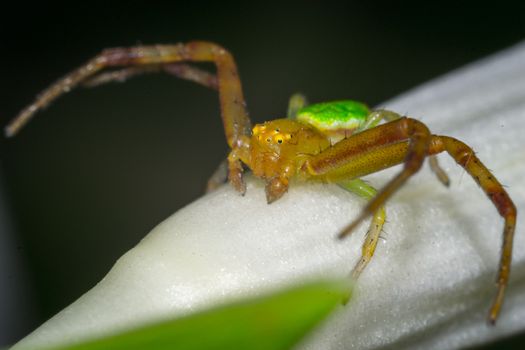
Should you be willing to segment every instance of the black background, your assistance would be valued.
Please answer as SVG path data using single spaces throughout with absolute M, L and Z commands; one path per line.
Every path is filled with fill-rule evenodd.
M 289 95 L 298 91 L 305 93 L 312 102 L 348 98 L 364 101 L 372 106 L 453 69 L 516 43 L 525 37 L 525 6 L 500 1 L 485 7 L 482 3 L 410 2 L 381 3 L 360 1 L 336 2 L 332 1 L 207 3 L 129 1 L 124 4 L 96 2 L 74 2 L 65 7 L 47 4 L 23 4 L 0 14 L 1 55 L 0 76 L 0 120 L 3 125 L 47 85 L 107 47 L 176 42 L 200 39 L 218 42 L 232 52 L 237 60 L 251 117 L 256 122 L 284 116 Z M 125 83 L 74 91 L 43 112 L 14 140 L 0 140 L 0 152 L 5 200 L 16 235 L 16 254 L 25 266 L 28 282 L 19 292 L 26 298 L 23 319 L 2 338 L 4 344 L 15 341 L 77 298 L 103 277 L 118 257 L 135 245 L 149 230 L 172 213 L 201 195 L 208 177 L 227 152 L 221 125 L 216 93 L 191 83 L 162 75 L 147 75 Z

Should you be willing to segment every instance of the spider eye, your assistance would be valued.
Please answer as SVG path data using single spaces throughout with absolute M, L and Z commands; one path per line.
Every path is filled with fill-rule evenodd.
M 270 140 L 272 139 L 268 138 L 265 140 L 269 143 L 272 141 Z
M 283 142 L 283 140 L 281 139 L 279 139 L 276 141 L 280 144 L 284 143 Z

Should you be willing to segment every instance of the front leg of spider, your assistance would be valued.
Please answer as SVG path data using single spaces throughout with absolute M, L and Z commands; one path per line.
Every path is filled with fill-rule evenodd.
M 13 136 L 39 111 L 43 109 L 63 94 L 86 82 L 94 84 L 98 84 L 127 78 L 131 76 L 156 70 L 160 66 L 164 71 L 209 87 L 218 89 L 224 130 L 227 142 L 233 152 L 228 159 L 229 169 L 229 179 L 235 189 L 241 193 L 245 193 L 245 186 L 242 177 L 242 165 L 239 156 L 246 153 L 251 127 L 236 65 L 232 56 L 228 51 L 216 44 L 209 42 L 195 41 L 184 44 L 144 46 L 106 49 L 89 61 L 50 86 L 40 94 L 34 102 L 21 111 L 17 117 L 13 119 L 5 129 L 5 134 L 9 137 Z M 184 62 L 211 62 L 215 64 L 217 69 L 216 78 L 197 69 L 179 63 Z M 114 75 L 99 74 L 106 68 L 123 68 Z
M 238 192 L 242 195 L 244 195 L 246 191 L 246 185 L 243 178 L 243 171 L 244 171 L 242 162 L 239 153 L 239 148 L 234 148 L 230 153 L 227 159 L 228 165 L 228 180 L 233 187 Z
M 424 124 L 414 119 L 404 117 L 356 134 L 340 142 L 308 160 L 303 168 L 310 177 L 322 179 L 326 181 L 336 181 L 344 177 L 360 177 L 399 164 L 404 163 L 404 169 L 386 185 L 367 205 L 357 219 L 344 229 L 344 233 L 351 232 L 357 224 L 380 208 L 409 178 L 419 170 L 425 157 L 446 151 L 451 157 L 471 175 L 492 202 L 504 220 L 503 241 L 497 280 L 497 292 L 490 310 L 488 320 L 491 325 L 495 323 L 501 310 L 505 290 L 509 279 L 513 241 L 517 212 L 514 204 L 503 187 L 477 157 L 472 149 L 461 141 L 445 136 L 432 135 Z
M 361 103 L 348 100 L 324 103 L 307 106 L 306 98 L 300 94 L 295 94 L 290 99 L 288 111 L 288 117 L 313 126 L 329 138 L 331 143 L 339 147 L 336 144 L 361 132 L 374 128 L 382 121 L 393 121 L 403 118 L 399 114 L 385 109 L 369 110 L 367 106 Z M 373 211 L 372 218 L 362 248 L 362 253 L 351 274 L 354 279 L 358 278 L 373 257 L 381 231 L 386 220 L 386 211 L 384 206 L 379 206 Z M 362 180 L 353 178 L 354 174 L 342 174 L 340 179 L 334 179 L 339 186 L 357 195 L 370 201 L 376 196 L 377 192 L 374 188 Z M 363 144 L 356 144 L 356 153 L 369 151 L 374 148 L 388 142 L 393 135 L 379 134 L 374 137 L 362 139 Z M 446 174 L 439 166 L 435 157 L 430 155 L 430 164 L 440 180 L 449 180 Z M 340 240 L 352 232 L 353 226 L 340 231 L 339 236 Z M 331 164 L 327 163 L 326 166 L 336 168 L 338 164 Z
M 288 178 L 282 176 L 280 177 L 275 177 L 267 182 L 265 187 L 265 191 L 268 204 L 270 204 L 281 198 L 288 190 L 289 182 Z

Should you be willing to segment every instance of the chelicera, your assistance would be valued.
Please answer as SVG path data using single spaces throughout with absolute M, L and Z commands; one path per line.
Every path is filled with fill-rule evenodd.
M 184 44 L 147 46 L 107 49 L 45 90 L 5 128 L 6 136 L 12 136 L 39 111 L 58 97 L 80 84 L 93 86 L 113 81 L 122 81 L 134 75 L 148 72 L 163 71 L 217 90 L 219 94 L 222 119 L 227 142 L 232 150 L 210 180 L 207 188 L 212 189 L 227 180 L 242 195 L 246 190 L 243 175 L 244 167 L 248 168 L 266 183 L 266 195 L 268 203 L 278 200 L 287 191 L 290 178 L 338 183 L 346 189 L 369 200 L 358 217 L 339 233 L 340 239 L 348 234 L 367 217 L 372 216 L 370 227 L 362 247 L 362 255 L 352 271 L 352 277 L 357 278 L 373 256 L 386 215 L 384 205 L 390 196 L 421 168 L 423 162 L 428 156 L 432 168 L 441 182 L 448 186 L 448 177 L 438 164 L 435 155 L 445 151 L 475 180 L 492 202 L 504 220 L 503 242 L 496 284 L 497 292 L 489 312 L 488 321 L 495 324 L 500 312 L 509 278 L 513 240 L 517 212 L 514 204 L 502 186 L 465 143 L 451 137 L 431 134 L 426 125 L 417 120 L 386 110 L 370 110 L 365 105 L 355 101 L 340 101 L 309 105 L 301 95 L 295 95 L 291 100 L 287 117 L 252 126 L 248 116 L 235 61 L 228 51 L 214 43 L 194 41 Z M 358 178 L 401 163 L 403 170 L 379 191 Z M 216 76 L 186 63 L 187 62 L 213 62 L 217 68 Z M 107 68 L 119 68 L 109 72 L 101 72 Z

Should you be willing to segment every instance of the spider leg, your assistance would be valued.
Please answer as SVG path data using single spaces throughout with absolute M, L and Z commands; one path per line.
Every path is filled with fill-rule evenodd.
M 400 163 L 404 160 L 404 169 L 395 177 L 371 200 L 358 217 L 340 233 L 339 238 L 343 237 L 352 231 L 360 222 L 380 208 L 391 195 L 406 182 L 409 177 L 419 170 L 428 152 L 431 135 L 427 127 L 422 123 L 413 119 L 404 117 L 359 133 L 355 134 L 307 160 L 302 167 L 301 171 L 311 177 L 319 178 L 326 181 L 337 182 L 349 177 L 356 178 L 387 168 Z
M 15 119 L 6 127 L 5 132 L 7 138 L 13 136 L 40 110 L 46 107 L 57 98 L 81 84 L 106 68 L 138 66 L 138 67 L 185 62 L 213 62 L 217 68 L 217 78 L 222 119 L 227 142 L 232 149 L 232 154 L 229 158 L 229 180 L 238 192 L 244 193 L 245 187 L 242 178 L 242 168 L 240 156 L 244 152 L 237 149 L 246 148 L 247 139 L 251 133 L 251 123 L 248 117 L 240 81 L 235 62 L 231 54 L 223 48 L 214 43 L 195 41 L 184 44 L 144 46 L 125 48 L 116 48 L 104 50 L 89 61 L 50 86 L 39 95 L 34 102 L 21 111 Z M 178 74 L 184 75 L 195 71 L 183 68 Z
M 461 141 L 450 137 L 433 135 L 430 146 L 430 153 L 437 153 L 445 151 L 461 166 L 469 173 L 482 189 L 493 203 L 498 211 L 505 221 L 503 233 L 503 240 L 498 273 L 496 281 L 497 293 L 493 301 L 488 318 L 489 323 L 494 324 L 500 312 L 503 301 L 505 290 L 507 286 L 510 272 L 513 242 L 517 212 L 515 205 L 503 187 L 487 168 L 479 160 L 472 149 Z
M 142 46 L 127 48 L 115 48 L 105 50 L 86 63 L 53 84 L 41 93 L 33 103 L 20 112 L 18 116 L 6 127 L 6 136 L 13 136 L 33 117 L 36 112 L 46 107 L 57 98 L 106 68 L 113 67 L 122 67 L 166 64 L 180 62 L 213 62 L 217 67 L 217 76 L 221 106 L 222 117 L 227 141 L 230 147 L 234 146 L 243 136 L 250 134 L 251 124 L 246 111 L 244 99 L 236 66 L 232 56 L 227 50 L 213 43 L 196 41 L 184 44 L 166 45 Z
M 218 83 L 216 75 L 196 67 L 187 64 L 179 63 L 170 63 L 172 64 L 156 65 L 132 66 L 108 72 L 102 72 L 83 82 L 82 86 L 89 87 L 94 87 L 108 83 L 117 82 L 124 82 L 133 77 L 144 74 L 165 72 L 179 78 L 191 81 L 209 88 L 216 90 L 218 89 Z
M 189 80 L 214 90 L 218 90 L 218 83 L 216 75 L 201 69 L 187 64 L 179 63 L 170 63 L 172 64 L 156 65 L 132 66 L 108 72 L 102 72 L 83 82 L 82 85 L 86 87 L 94 87 L 109 83 L 118 82 L 124 82 L 129 79 L 138 75 L 153 73 L 166 72 L 179 78 Z M 228 180 L 228 164 L 227 159 L 224 159 L 211 176 L 207 183 L 206 194 L 213 191 Z
M 80 84 L 84 87 L 91 88 L 106 84 L 115 82 L 122 83 L 133 77 L 140 75 L 152 73 L 157 73 L 162 71 L 162 67 L 159 65 L 147 65 L 143 66 L 135 66 L 123 68 L 117 70 L 106 72 L 102 72 L 95 75 L 87 79 Z
M 367 117 L 365 122 L 358 128 L 356 132 L 360 132 L 374 127 L 382 120 L 389 122 L 402 118 L 400 114 L 389 110 L 383 109 L 378 109 L 371 112 Z M 440 182 L 447 187 L 449 187 L 450 183 L 449 177 L 446 173 L 440 166 L 436 155 L 430 155 L 428 160 L 431 169 L 436 175 Z
M 344 140 L 316 156 L 308 160 L 301 169 L 312 177 L 336 182 L 347 177 L 358 177 L 378 171 L 404 162 L 405 166 L 402 172 L 388 183 L 369 203 L 357 219 L 343 230 L 339 237 L 344 237 L 364 218 L 373 213 L 414 173 L 420 168 L 423 156 L 434 155 L 445 151 L 461 166 L 471 175 L 492 202 L 504 220 L 503 239 L 498 273 L 496 282 L 497 292 L 490 309 L 488 321 L 494 324 L 500 312 L 509 278 L 513 243 L 517 212 L 514 204 L 503 187 L 477 157 L 471 148 L 459 140 L 446 136 L 428 135 L 428 129 L 420 122 L 407 118 L 401 119 L 364 131 Z
M 381 231 L 386 219 L 386 212 L 384 207 L 382 206 L 374 212 L 369 228 L 362 246 L 362 252 L 360 258 L 354 267 L 351 274 L 352 278 L 357 279 L 370 261 L 375 251 Z M 376 194 L 378 192 L 375 188 L 360 179 L 355 179 L 347 181 L 339 182 L 338 185 L 355 194 L 370 201 Z
M 446 187 L 450 187 L 450 180 L 447 174 L 443 168 L 439 165 L 438 160 L 436 155 L 432 155 L 428 156 L 428 161 L 431 169 L 437 177 L 440 182 Z
M 403 170 L 389 182 L 382 189 L 367 205 L 362 212 L 352 223 L 342 230 L 339 236 L 341 238 L 353 231 L 358 224 L 368 216 L 372 214 L 382 206 L 410 177 L 420 169 L 425 157 L 427 156 L 431 135 L 427 127 L 422 123 L 414 119 L 408 118 L 402 118 L 386 124 L 399 130 L 398 137 L 411 140 L 407 151 Z
M 372 111 L 367 117 L 364 123 L 360 125 L 356 132 L 360 132 L 372 128 L 376 126 L 383 120 L 388 122 L 396 120 L 402 118 L 402 116 L 395 112 L 383 109 L 378 109 Z

